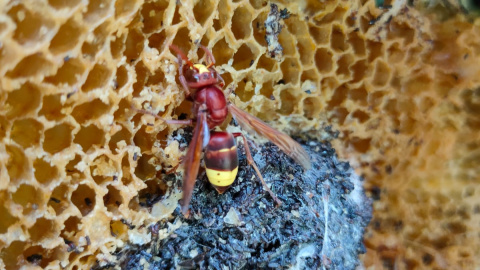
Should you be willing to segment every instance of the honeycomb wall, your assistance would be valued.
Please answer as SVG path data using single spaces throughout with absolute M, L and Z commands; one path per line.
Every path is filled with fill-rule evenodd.
M 333 143 L 341 158 L 347 159 L 366 180 L 366 185 L 375 201 L 374 217 L 366 236 L 367 253 L 363 258 L 365 265 L 374 269 L 409 269 L 414 268 L 459 269 L 479 266 L 480 243 L 477 239 L 480 208 L 478 193 L 480 150 L 480 92 L 479 88 L 480 32 L 476 23 L 457 15 L 440 21 L 407 5 L 405 1 L 393 1 L 390 8 L 377 8 L 374 1 L 275 1 L 280 9 L 287 8 L 289 16 L 275 17 L 282 28 L 277 36 L 264 23 L 272 16 L 270 2 L 258 0 L 152 1 L 100 0 L 2 1 L 0 20 L 0 229 L 0 265 L 16 270 L 23 265 L 52 269 L 83 269 L 98 263 L 104 265 L 115 262 L 114 251 L 129 242 L 141 244 L 149 240 L 148 224 L 170 217 L 181 195 L 164 177 L 165 172 L 176 166 L 186 146 L 178 126 L 168 126 L 148 115 L 142 115 L 130 109 L 132 105 L 152 111 L 167 119 L 190 115 L 190 106 L 179 87 L 175 57 L 167 48 L 174 43 L 195 60 L 204 59 L 195 43 L 211 48 L 228 89 L 236 89 L 229 99 L 240 107 L 291 134 L 306 134 L 323 140 L 326 136 L 324 128 L 331 125 L 340 135 Z

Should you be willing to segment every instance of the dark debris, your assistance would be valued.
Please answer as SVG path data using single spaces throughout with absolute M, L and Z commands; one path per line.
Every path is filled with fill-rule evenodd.
M 279 11 L 277 4 L 271 4 L 271 9 L 266 20 L 264 24 L 265 28 L 265 38 L 267 45 L 268 55 L 272 58 L 278 61 L 281 61 L 283 54 L 283 48 L 279 42 L 279 36 L 283 27 L 281 20 L 286 19 L 290 16 L 287 9 Z
M 312 157 L 312 169 L 306 172 L 270 142 L 253 151 L 254 158 L 272 190 L 283 203 L 279 208 L 253 175 L 253 169 L 248 167 L 241 145 L 239 174 L 235 183 L 226 193 L 219 195 L 208 183 L 204 176 L 196 182 L 191 205 L 191 220 L 186 220 L 177 212 L 177 218 L 186 223 L 167 238 L 141 247 L 131 246 L 118 253 L 122 269 L 282 269 L 293 267 L 300 269 L 319 269 L 324 265 L 326 269 L 355 269 L 359 262 L 358 255 L 366 251 L 362 241 L 364 229 L 371 218 L 371 201 L 361 192 L 354 191 L 355 186 L 351 179 L 352 171 L 348 163 L 338 161 L 335 151 L 328 143 L 310 142 L 304 145 Z M 225 217 L 232 207 L 242 222 L 229 222 Z M 156 230 L 167 228 L 166 220 L 157 224 Z M 148 261 L 148 267 L 141 266 L 140 261 Z M 325 222 L 329 229 L 325 232 Z
M 42 259 L 43 258 L 41 254 L 33 254 L 27 257 L 27 261 L 35 265 L 39 265 L 41 263 Z

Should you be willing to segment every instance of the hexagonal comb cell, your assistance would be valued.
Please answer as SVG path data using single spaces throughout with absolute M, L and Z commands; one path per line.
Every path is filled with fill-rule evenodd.
M 6 167 L 11 183 L 16 183 L 20 181 L 25 178 L 29 179 L 28 178 L 28 174 L 30 173 L 29 168 L 29 162 L 24 152 L 19 148 L 15 146 L 11 145 L 5 145 L 5 149 L 8 156 Z
M 94 160 L 91 164 L 90 171 L 92 177 L 97 184 L 100 185 L 106 182 L 114 181 L 118 181 L 117 174 L 118 176 L 118 171 L 113 160 L 111 160 L 107 155 L 101 155 Z
M 32 241 L 37 242 L 39 242 L 45 239 L 50 239 L 56 237 L 61 232 L 58 230 L 58 226 L 54 220 L 43 218 L 38 218 L 35 223 L 28 231 Z
M 85 63 L 77 58 L 64 58 L 64 62 L 62 66 L 57 70 L 55 75 L 46 77 L 43 81 L 56 85 L 67 84 L 71 86 L 79 82 L 79 79 L 81 79 L 85 71 Z
M 154 137 L 153 135 L 148 133 L 147 130 L 148 130 L 148 126 L 142 126 L 137 132 L 134 137 L 133 140 L 135 144 L 136 145 L 142 149 L 142 151 L 148 151 L 152 148 L 155 141 Z
M 289 115 L 296 112 L 297 106 L 299 102 L 298 98 L 299 99 L 294 90 L 295 89 L 284 89 L 280 94 L 280 95 L 282 101 L 281 106 L 278 112 L 284 115 Z
M 92 100 L 94 101 L 84 103 L 75 107 L 72 112 L 71 114 L 79 124 L 84 124 L 84 123 L 98 118 L 104 114 L 106 113 L 109 108 L 109 106 L 98 99 Z
M 322 110 L 321 102 L 320 102 L 319 98 L 315 97 L 308 97 L 303 100 L 303 108 L 305 117 L 312 119 L 316 117 Z
M 77 187 L 73 192 L 71 196 L 71 200 L 72 202 L 78 209 L 81 212 L 82 216 L 85 216 L 91 212 L 95 206 L 96 203 L 95 190 L 90 187 L 86 185 L 82 184 Z
M 168 1 L 151 1 L 153 2 L 148 2 L 143 5 L 141 12 L 143 20 L 144 25 L 143 30 L 144 33 L 151 33 L 155 32 L 160 29 L 163 25 L 163 21 L 165 12 L 165 10 L 168 6 Z
M 63 109 L 61 102 L 61 95 L 45 95 L 43 98 L 42 107 L 43 108 L 39 111 L 38 116 L 43 116 L 48 120 L 58 120 L 62 119 L 65 115 L 61 113 L 62 107 Z
M 82 53 L 90 56 L 91 57 L 95 57 L 100 50 L 104 49 L 107 45 L 107 39 L 106 39 L 112 28 L 111 26 L 111 22 L 107 20 L 107 21 L 97 27 L 93 32 L 93 38 L 88 39 L 83 45 L 82 48 Z
M 23 5 L 16 5 L 9 10 L 8 14 L 13 20 L 17 26 L 13 36 L 14 39 L 21 44 L 27 45 L 32 45 L 39 42 L 43 41 L 47 36 L 48 30 L 54 27 L 54 22 L 48 14 L 41 14 L 41 12 L 33 11 L 27 8 Z
M 207 20 L 207 18 L 208 20 L 215 9 L 214 1 L 210 0 L 205 0 L 207 1 L 198 1 L 195 5 L 193 9 L 193 13 L 195 17 L 196 21 L 202 25 L 204 25 Z
M 24 148 L 27 148 L 35 146 L 39 144 L 41 135 L 43 132 L 43 125 L 37 121 L 33 119 L 28 118 L 14 121 L 12 127 L 10 135 L 13 140 Z
M 2 253 L 0 253 L 0 257 L 5 265 L 5 267 L 10 269 L 18 267 L 17 262 L 18 264 L 18 262 L 17 258 L 22 254 L 25 248 L 26 244 L 25 242 L 19 241 L 13 241 L 9 246 L 4 249 Z
M 152 178 L 155 176 L 156 172 L 155 168 L 150 162 L 153 156 L 144 154 L 138 159 L 138 164 L 135 170 L 135 175 L 139 178 L 143 180 L 147 180 Z
M 43 197 L 44 199 L 43 192 L 30 185 L 22 184 L 12 196 L 12 201 L 22 206 L 24 215 L 28 215 L 33 211 L 38 210 L 39 207 L 43 207 L 44 204 Z
M 372 84 L 379 87 L 383 86 L 387 84 L 389 79 L 390 79 L 390 69 L 386 63 L 382 61 L 377 61 L 376 64 L 373 79 Z
M 55 69 L 54 63 L 47 59 L 43 53 L 36 53 L 26 57 L 19 63 L 16 66 L 13 70 L 7 72 L 6 76 L 13 78 L 13 79 L 24 78 L 39 76 L 46 76 L 50 75 L 54 73 L 56 68 Z
M 344 78 L 348 78 L 352 75 L 351 74 L 350 66 L 353 64 L 354 58 L 351 54 L 344 54 L 338 59 L 337 64 L 337 68 L 336 72 L 339 78 L 346 79 Z
M 111 40 L 110 45 L 110 50 L 113 58 L 119 58 L 125 49 L 125 42 L 126 34 L 125 34 L 118 36 L 114 34 Z
M 36 245 L 28 248 L 23 252 L 23 256 L 26 260 L 28 262 L 33 265 L 39 266 L 45 269 L 49 264 L 50 263 L 54 261 L 59 257 L 61 257 L 61 252 L 62 254 L 61 248 L 56 248 L 52 250 L 46 249 L 41 246 L 42 245 Z
M 315 61 L 317 68 L 320 72 L 324 72 L 326 73 L 330 71 L 333 67 L 333 62 L 332 55 L 333 55 L 328 49 L 320 48 L 316 51 L 315 57 Z
M 342 30 L 341 30 L 336 27 L 335 26 L 332 30 L 331 36 L 330 38 L 331 44 L 331 48 L 336 51 L 341 53 L 347 50 L 349 46 L 347 42 L 346 44 L 346 39 L 345 35 Z
M 314 62 L 314 55 L 316 46 L 312 39 L 308 37 L 304 37 L 306 38 L 299 38 L 298 41 L 298 51 L 300 55 L 300 60 L 303 66 L 307 67 L 313 64 Z
M 38 158 L 34 161 L 33 165 L 35 170 L 35 179 L 40 183 L 44 184 L 48 184 L 54 180 L 58 175 L 58 171 L 57 167 L 53 166 L 48 162 L 43 159 L 39 158 Z
M 141 52 L 142 51 L 138 49 L 143 47 L 144 37 L 139 30 L 133 30 L 129 32 L 125 42 L 126 46 L 124 52 L 123 52 L 129 62 L 134 61 L 138 58 Z
M 92 24 L 101 20 L 108 16 L 109 10 L 112 6 L 112 1 L 110 0 L 90 0 L 86 10 L 83 14 L 85 22 L 92 23 Z
M 43 147 L 48 153 L 54 154 L 70 146 L 72 138 L 71 132 L 73 128 L 68 124 L 64 123 L 51 128 L 46 130 L 44 134 L 44 140 Z
M 118 68 L 117 71 L 114 81 L 114 89 L 117 90 L 121 89 L 128 81 L 128 73 L 127 69 L 123 66 L 122 66 Z
M 126 144 L 130 144 L 132 135 L 126 128 L 122 127 L 120 131 L 116 132 L 111 138 L 109 142 L 109 146 L 111 151 L 114 153 L 116 153 L 117 145 L 120 141 L 125 141 Z
M 265 22 L 268 16 L 268 12 L 264 11 L 259 14 L 252 22 L 252 24 L 253 36 L 259 45 L 263 46 L 267 46 L 267 43 L 265 37 L 266 32 L 265 29 Z
M 252 31 L 250 22 L 252 21 L 251 14 L 248 9 L 242 6 L 241 6 L 236 9 L 235 10 L 232 19 L 232 31 L 236 39 L 239 40 L 248 38 L 251 34 Z
M 216 65 L 220 65 L 227 64 L 228 62 L 232 57 L 234 52 L 226 41 L 224 37 L 223 39 L 219 40 L 213 47 L 212 49 L 213 57 L 214 55 L 216 61 Z
M 249 68 L 254 62 L 256 58 L 256 56 L 255 55 L 247 44 L 243 44 L 237 51 L 234 56 L 233 58 L 233 62 L 232 66 L 236 69 L 239 70 Z
M 0 222 L 0 233 L 2 234 L 7 233 L 8 229 L 15 223 L 19 220 L 15 217 L 11 215 L 9 211 L 5 206 L 1 205 L 0 208 L 0 210 L 2 214 L 2 219 Z M 4 194 L 2 197 L 4 198 Z
M 70 19 L 64 24 L 60 27 L 55 37 L 51 40 L 49 49 L 52 53 L 56 54 L 63 53 L 74 48 L 78 43 L 79 39 L 81 36 L 82 29 L 74 19 Z
M 301 74 L 299 73 L 300 67 L 300 63 L 295 59 L 291 58 L 287 58 L 281 63 L 280 67 L 282 71 L 284 83 L 288 83 L 297 84 L 299 80 Z
M 104 204 L 110 212 L 115 212 L 118 208 L 123 202 L 123 198 L 118 189 L 111 185 L 107 186 L 108 192 L 103 198 L 104 202 Z
M 57 216 L 62 214 L 64 210 L 65 210 L 70 206 L 72 202 L 68 200 L 69 190 L 70 190 L 69 186 L 65 184 L 61 184 L 54 189 L 49 199 L 48 206 L 53 208 Z
M 6 104 L 7 113 L 6 116 L 10 118 L 17 117 L 22 115 L 26 115 L 31 112 L 37 109 L 40 104 L 40 100 L 41 96 L 40 92 L 38 88 L 28 83 L 23 85 L 17 90 L 15 90 L 9 93 L 5 104 Z
M 82 127 L 79 132 L 75 135 L 73 142 L 76 143 L 80 144 L 84 152 L 87 152 L 92 146 L 96 145 L 100 147 L 102 146 L 105 140 L 104 132 L 96 126 L 92 124 L 85 127 L 82 126 Z

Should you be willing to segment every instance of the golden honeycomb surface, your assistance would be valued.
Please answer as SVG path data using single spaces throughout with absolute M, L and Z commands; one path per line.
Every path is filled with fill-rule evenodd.
M 112 253 L 129 242 L 142 244 L 149 241 L 148 225 L 171 217 L 181 194 L 162 180 L 165 171 L 177 165 L 185 149 L 181 144 L 179 126 L 168 125 L 133 110 L 131 106 L 151 111 L 168 120 L 190 115 L 190 106 L 179 86 L 176 58 L 167 47 L 174 43 L 196 61 L 204 59 L 204 54 L 196 44 L 202 44 L 211 49 L 217 61 L 216 67 L 226 82 L 226 89 L 235 89 L 229 100 L 286 133 L 324 139 L 327 125 L 339 131 L 339 137 L 332 142 L 341 158 L 348 160 L 362 177 L 374 200 L 374 217 L 364 237 L 368 252 L 362 256 L 366 269 L 471 269 L 480 266 L 479 222 L 480 218 L 480 75 L 480 30 L 477 21 L 456 15 L 440 20 L 399 0 L 388 2 L 389 8 L 378 8 L 373 0 L 344 1 L 184 0 L 135 1 L 123 0 L 13 0 L 0 3 L 0 268 L 80 269 L 116 261 Z M 275 37 L 265 24 L 271 10 L 270 3 L 276 3 L 280 9 L 287 8 L 289 15 L 280 19 L 281 32 Z M 141 205 L 147 194 L 164 194 L 168 191 L 174 193 L 150 209 Z M 178 224 L 172 224 L 171 229 L 160 233 L 168 236 Z

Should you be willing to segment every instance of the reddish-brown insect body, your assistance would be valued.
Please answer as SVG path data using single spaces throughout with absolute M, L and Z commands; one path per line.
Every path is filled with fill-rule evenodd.
M 200 89 L 194 94 L 194 112 L 198 112 L 199 109 L 202 104 L 206 104 L 207 110 L 207 121 L 209 129 L 212 129 L 217 126 L 222 124 L 225 120 L 228 114 L 228 110 L 227 103 L 224 93 L 215 85 L 211 85 Z
M 263 186 L 277 203 L 282 204 L 267 186 L 254 162 L 245 136 L 241 133 L 233 133 L 214 131 L 210 131 L 222 124 L 230 112 L 242 128 L 265 137 L 274 143 L 283 151 L 306 169 L 310 169 L 310 158 L 304 149 L 296 142 L 287 135 L 270 127 L 259 119 L 241 110 L 234 105 L 228 102 L 225 95 L 221 89 L 224 85 L 224 81 L 214 69 L 215 60 L 211 52 L 206 47 L 199 45 L 205 52 L 206 58 L 211 63 L 207 65 L 199 64 L 193 64 L 180 49 L 173 45 L 169 46 L 177 55 L 179 67 L 179 78 L 187 98 L 194 102 L 193 111 L 196 122 L 193 137 L 184 160 L 184 166 L 182 212 L 186 217 L 189 213 L 188 209 L 200 164 L 201 152 L 205 151 L 204 160 L 205 158 L 207 176 L 209 180 L 219 193 L 225 192 L 235 179 L 238 171 L 238 156 L 235 139 L 242 136 L 248 162 L 254 169 Z M 161 120 L 173 124 L 192 124 L 192 120 Z M 141 112 L 146 113 L 150 112 L 136 109 Z

